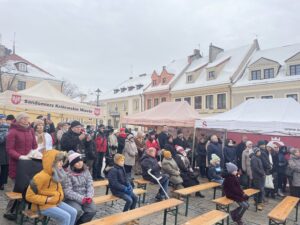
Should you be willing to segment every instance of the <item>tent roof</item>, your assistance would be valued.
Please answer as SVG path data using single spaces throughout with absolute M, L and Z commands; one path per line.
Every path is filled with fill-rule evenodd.
M 196 127 L 204 128 L 225 129 L 232 131 L 254 132 L 258 133 L 286 135 L 300 135 L 300 104 L 293 99 L 289 98 L 279 98 L 277 99 L 251 99 L 246 101 L 229 111 L 215 116 L 209 117 L 204 120 L 196 122 Z
M 147 126 L 160 126 L 164 125 L 176 127 L 193 127 L 196 119 L 200 119 L 200 115 L 186 102 L 163 102 L 155 107 L 145 111 L 129 116 L 124 117 L 122 122 L 127 124 Z

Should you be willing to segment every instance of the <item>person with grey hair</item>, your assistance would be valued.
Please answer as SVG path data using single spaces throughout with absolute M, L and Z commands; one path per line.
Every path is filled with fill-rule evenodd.
M 243 180 L 242 185 L 245 186 L 250 187 L 252 182 L 253 177 L 252 176 L 252 172 L 250 160 L 250 156 L 253 152 L 252 145 L 253 147 L 253 143 L 251 141 L 247 141 L 246 144 L 246 148 L 243 152 L 242 155 L 242 159 L 241 163 L 242 169 L 243 174 L 241 179 L 242 180 Z M 243 177 L 247 177 L 245 179 L 242 179 Z
M 292 174 L 292 190 L 291 192 L 292 196 L 299 197 L 300 197 L 300 149 L 296 148 L 292 148 L 294 149 L 291 149 L 291 157 L 289 161 L 288 162 L 288 166 L 291 170 Z

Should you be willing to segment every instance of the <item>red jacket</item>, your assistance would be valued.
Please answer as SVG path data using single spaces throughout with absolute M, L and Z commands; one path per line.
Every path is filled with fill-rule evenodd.
M 151 147 L 156 149 L 156 155 L 157 155 L 160 148 L 158 143 L 157 140 L 152 140 L 152 141 L 148 139 L 146 142 L 146 149 L 149 149 Z
M 9 175 L 13 180 L 16 176 L 16 169 L 18 160 L 21 155 L 27 155 L 32 149 L 36 149 L 38 147 L 36 141 L 33 129 L 30 126 L 26 128 L 16 123 L 12 123 L 7 136 L 6 143 L 6 151 L 8 152 L 9 156 Z
M 99 152 L 104 152 L 104 154 L 107 150 L 107 139 L 104 134 L 102 134 L 98 133 L 95 139 L 96 147 L 96 151 Z

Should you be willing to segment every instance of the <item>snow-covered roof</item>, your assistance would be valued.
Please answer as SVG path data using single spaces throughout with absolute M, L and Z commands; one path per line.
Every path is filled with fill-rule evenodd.
M 16 74 L 33 77 L 46 79 L 53 80 L 58 80 L 56 77 L 39 67 L 25 59 L 16 54 L 11 54 L 6 56 L 0 57 L 0 61 L 1 71 L 2 72 L 10 74 Z M 27 70 L 26 71 L 22 71 L 18 70 L 17 65 L 19 63 L 25 63 L 27 68 Z
M 213 62 L 209 63 L 209 57 L 207 56 L 197 59 L 191 64 L 187 70 L 177 81 L 173 87 L 171 91 L 177 91 L 190 89 L 202 87 L 212 86 L 216 85 L 229 83 L 232 76 L 237 70 L 248 53 L 252 46 L 253 45 L 248 45 L 229 50 L 226 50 L 218 54 L 216 58 Z M 215 79 L 207 80 L 207 71 L 206 69 L 215 67 L 216 66 L 224 62 L 225 62 L 224 66 Z M 200 75 L 198 75 L 196 80 L 192 83 L 186 83 L 186 73 L 195 71 L 203 66 L 203 69 L 199 70 Z
M 291 81 L 300 80 L 300 75 L 291 76 L 287 76 L 286 65 L 285 67 L 286 63 L 285 61 L 292 57 L 299 52 L 300 52 L 300 43 L 296 44 L 294 44 L 275 48 L 263 50 L 258 50 L 254 52 L 254 53 L 249 60 L 249 61 L 248 65 L 250 65 L 262 58 L 273 61 L 278 62 L 280 65 L 279 70 L 277 75 L 276 73 L 274 78 L 257 80 L 249 80 L 250 71 L 248 66 L 246 69 L 240 78 L 232 87 L 248 86 L 261 84 L 274 83 Z
M 101 101 L 106 100 L 133 96 L 140 95 L 143 93 L 144 89 L 148 87 L 148 86 L 151 82 L 151 75 L 149 74 L 142 74 L 138 76 L 130 78 L 127 80 L 121 83 L 117 86 L 109 91 L 100 96 L 99 100 Z M 114 90 L 118 90 L 117 94 Z M 124 87 L 123 91 L 120 90 Z
M 155 86 L 150 85 L 145 91 L 145 93 L 160 91 L 168 90 L 171 83 L 186 69 L 189 64 L 187 57 L 186 57 L 184 58 L 183 58 L 171 61 L 165 68 L 167 72 L 174 75 L 171 81 L 167 84 L 159 84 Z

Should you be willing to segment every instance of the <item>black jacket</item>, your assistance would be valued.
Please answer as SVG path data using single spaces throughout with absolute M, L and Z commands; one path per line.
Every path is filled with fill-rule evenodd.
M 159 144 L 161 149 L 165 148 L 166 143 L 167 145 L 168 140 L 168 136 L 165 132 L 161 132 L 158 136 L 158 138 Z
M 261 156 L 260 156 L 263 166 L 264 170 L 266 175 L 270 175 L 272 171 L 272 166 L 269 159 L 269 152 L 265 149 L 261 149 Z
M 223 163 L 222 145 L 221 144 L 213 142 L 210 142 L 210 143 L 207 148 L 208 162 L 210 163 L 211 158 L 212 154 L 216 154 L 220 159 L 220 164 L 222 168 L 223 166 L 224 161 Z
M 144 154 L 141 159 L 142 175 L 144 179 L 153 182 L 151 183 L 156 183 L 155 179 L 154 179 L 148 174 L 148 170 L 151 169 L 151 173 L 156 177 L 158 178 L 161 177 L 160 167 L 156 159 L 146 154 Z
M 217 180 L 223 179 L 222 178 L 222 172 L 221 167 L 218 167 L 211 165 L 208 168 L 208 178 L 210 181 L 214 179 Z
M 233 164 L 237 164 L 236 148 L 233 146 L 225 146 L 224 149 L 224 159 L 225 163 L 230 162 L 235 163 Z
M 183 147 L 184 149 L 189 148 L 190 148 L 190 147 L 186 139 L 184 137 L 183 140 L 177 137 L 178 138 L 174 139 L 174 146 L 178 145 L 179 146 Z
M 5 124 L 1 124 L 3 125 L 0 125 L 0 165 L 8 165 L 8 156 L 6 150 L 6 138 L 9 128 L 9 126 Z
M 76 152 L 84 150 L 83 149 L 83 143 L 79 138 L 80 134 L 75 133 L 70 129 L 69 131 L 63 134 L 61 141 L 61 150 L 69 152 L 71 150 L 72 150 Z
M 252 154 L 250 164 L 251 162 L 251 168 L 252 172 L 253 180 L 261 181 L 264 180 L 265 174 L 265 173 L 263 165 L 261 158 L 262 157 L 259 157 L 254 154 Z
M 169 142 L 165 144 L 164 149 L 170 151 L 172 155 L 172 156 L 174 159 L 177 154 L 177 152 L 174 145 L 172 144 L 174 143 L 169 143 Z
M 124 193 L 125 188 L 129 186 L 130 184 L 130 183 L 126 175 L 126 173 L 124 167 L 121 167 L 117 165 L 113 165 L 115 166 L 109 170 L 108 175 L 109 187 L 113 195 L 125 194 Z
M 242 154 L 245 149 L 246 149 L 246 145 L 245 142 L 242 142 L 238 144 L 236 148 L 237 164 L 238 168 L 241 169 L 242 169 Z

